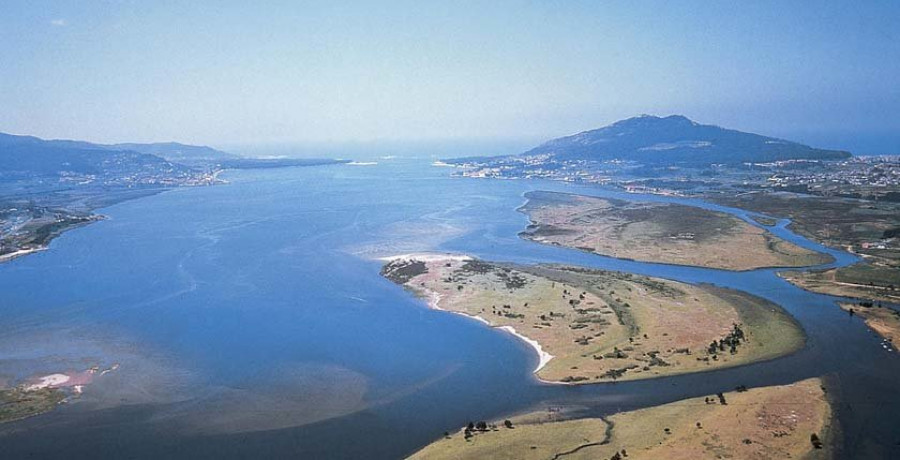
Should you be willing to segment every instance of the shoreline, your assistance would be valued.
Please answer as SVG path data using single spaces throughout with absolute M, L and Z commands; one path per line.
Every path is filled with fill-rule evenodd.
M 537 377 L 537 373 L 551 361 L 555 357 L 544 350 L 538 341 L 531 339 L 519 333 L 511 326 L 498 326 L 493 324 L 483 317 L 444 309 L 439 307 L 440 299 L 444 296 L 435 292 L 429 292 L 429 298 L 426 302 L 431 309 L 455 314 L 475 320 L 485 325 L 494 329 L 502 330 L 516 337 L 529 346 L 535 351 L 539 359 L 538 365 L 532 372 L 539 381 L 547 383 L 566 383 L 560 382 L 547 381 Z
M 413 260 L 425 262 L 452 261 L 465 261 L 472 260 L 472 257 L 466 255 L 450 253 L 420 252 L 414 252 L 412 253 L 408 253 L 390 256 L 378 257 L 374 259 L 385 263 L 397 261 L 409 261 Z
M 20 249 L 16 251 L 6 254 L 0 255 L 0 263 L 8 262 L 20 257 L 39 252 L 49 249 L 46 245 L 41 247 L 26 249 Z
M 529 338 L 519 333 L 511 326 L 491 326 L 493 327 L 507 332 L 517 337 L 530 346 L 535 350 L 539 358 L 539 362 L 537 366 L 533 371 L 535 375 L 555 357 L 544 350 L 538 341 Z M 558 382 L 562 384 L 566 382 Z M 538 379 L 543 382 L 543 379 Z
M 557 383 L 564 384 L 567 382 L 555 382 L 543 380 L 536 375 L 555 357 L 544 350 L 539 342 L 523 335 L 510 326 L 497 326 L 481 316 L 468 314 L 441 308 L 439 304 L 443 296 L 437 292 L 415 288 L 426 295 L 426 303 L 431 309 L 455 314 L 475 320 L 494 329 L 502 330 L 516 337 L 534 350 L 539 359 L 537 366 L 532 372 L 539 381 L 546 383 Z M 432 253 L 413 253 L 379 258 L 378 260 L 389 262 L 400 260 L 409 260 L 430 261 L 437 262 L 447 260 L 454 260 L 461 261 L 472 260 L 472 257 L 463 255 L 444 255 Z

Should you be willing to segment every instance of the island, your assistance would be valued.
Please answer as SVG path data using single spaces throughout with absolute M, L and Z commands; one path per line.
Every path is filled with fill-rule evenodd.
M 98 378 L 118 369 L 119 364 L 114 364 L 106 369 L 102 369 L 96 365 L 81 371 L 69 371 L 33 377 L 26 381 L 10 387 L 4 380 L 0 379 L 0 424 L 15 421 L 45 413 L 51 411 L 71 398 L 81 395 L 85 388 Z
M 729 214 L 686 205 L 620 200 L 552 192 L 539 191 L 526 194 L 528 202 L 519 210 L 529 216 L 531 224 L 520 236 L 533 241 L 580 249 L 607 256 L 649 262 L 696 266 L 728 270 L 748 270 L 766 267 L 795 267 L 823 264 L 834 260 L 829 256 L 802 248 Z
M 23 387 L 16 387 L 8 389 L 0 389 L 0 423 L 9 422 L 19 420 L 43 413 L 51 411 L 66 399 L 66 394 L 58 388 L 45 388 L 30 390 Z
M 813 378 L 791 384 L 748 389 L 741 386 L 734 391 L 684 400 L 649 408 L 618 413 L 608 417 L 572 418 L 557 408 L 529 413 L 490 423 L 482 421 L 474 422 L 454 433 L 450 433 L 412 455 L 410 459 L 427 460 L 458 459 L 634 459 L 777 458 L 828 458 L 832 450 L 832 409 L 821 379 Z
M 388 259 L 382 270 L 382 275 L 427 300 L 431 307 L 465 315 L 514 334 L 536 349 L 540 359 L 535 371 L 538 378 L 547 382 L 575 384 L 640 379 L 730 367 L 789 354 L 803 346 L 806 338 L 794 320 L 777 305 L 742 292 L 708 285 L 694 285 L 624 273 L 565 266 L 527 266 L 488 262 L 459 255 L 413 254 Z

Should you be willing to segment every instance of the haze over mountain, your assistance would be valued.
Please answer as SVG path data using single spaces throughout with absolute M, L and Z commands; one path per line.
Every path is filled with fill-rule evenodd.
M 644 115 L 617 122 L 605 127 L 551 140 L 522 154 L 524 156 L 549 155 L 553 160 L 564 161 L 591 160 L 596 161 L 619 160 L 633 161 L 646 164 L 738 164 L 748 162 L 758 163 L 792 159 L 835 160 L 850 157 L 851 153 L 844 151 L 819 149 L 786 140 L 728 129 L 717 126 L 699 124 L 681 115 L 662 117 Z
M 145 183 L 158 184 L 173 181 L 183 182 L 200 180 L 204 174 L 219 169 L 249 169 L 323 165 L 350 162 L 345 160 L 306 158 L 274 158 L 270 159 L 248 158 L 204 146 L 187 145 L 173 142 L 144 144 L 136 143 L 101 144 L 72 140 L 46 140 L 31 136 L 23 136 L 0 133 L 0 177 L 19 179 L 36 176 L 60 176 L 73 180 L 77 176 L 91 176 L 107 184 L 111 180 L 129 183 Z
M 164 143 L 151 143 L 147 144 L 133 143 L 125 143 L 109 145 L 108 147 L 117 150 L 127 150 L 156 155 L 166 159 L 170 161 L 187 165 L 204 165 L 238 159 L 242 157 L 231 153 L 225 152 L 206 146 L 200 146 L 183 144 L 175 142 L 168 142 Z
M 88 142 L 64 140 L 45 140 L 31 136 L 20 136 L 0 133 L 0 174 L 7 176 L 25 176 L 29 175 L 46 176 L 69 175 L 112 176 L 180 176 L 189 174 L 189 167 L 149 153 L 142 153 L 133 149 L 122 149 L 107 145 L 93 144 Z

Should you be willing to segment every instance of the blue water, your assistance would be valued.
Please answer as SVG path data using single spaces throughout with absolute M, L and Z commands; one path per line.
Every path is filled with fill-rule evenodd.
M 621 192 L 555 182 L 460 179 L 423 161 L 395 160 L 372 166 L 335 166 L 230 172 L 228 185 L 175 190 L 102 209 L 110 219 L 63 234 L 45 251 L 0 266 L 0 376 L 15 380 L 59 371 L 120 364 L 119 369 L 94 381 L 80 398 L 54 412 L 0 427 L 0 456 L 170 458 L 324 457 L 345 458 L 398 458 L 467 422 L 550 405 L 573 407 L 587 414 L 604 414 L 747 386 L 786 383 L 813 376 L 827 376 L 840 400 L 836 408 L 844 436 L 844 458 L 899 455 L 900 404 L 895 394 L 900 362 L 860 320 L 840 311 L 831 297 L 804 292 L 779 279 L 773 269 L 733 272 L 619 260 L 525 241 L 516 236 L 528 223 L 517 210 L 529 190 L 552 190 L 615 197 Z M 779 303 L 796 318 L 809 336 L 804 350 L 785 358 L 727 370 L 637 382 L 576 386 L 542 385 L 530 375 L 538 357 L 517 339 L 460 316 L 430 310 L 407 292 L 380 277 L 377 257 L 426 250 L 461 252 L 491 260 L 527 263 L 560 262 L 638 273 L 694 283 L 705 282 L 744 290 Z M 769 230 L 800 245 L 832 254 L 835 266 L 854 262 L 852 255 L 824 248 L 791 233 L 783 221 Z M 753 223 L 752 214 L 692 200 L 628 195 L 631 199 L 666 200 L 730 212 Z

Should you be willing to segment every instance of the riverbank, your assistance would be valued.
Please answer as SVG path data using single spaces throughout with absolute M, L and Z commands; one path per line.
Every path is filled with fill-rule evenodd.
M 431 307 L 468 316 L 514 334 L 535 350 L 539 358 L 535 371 L 537 378 L 545 382 L 574 384 L 649 378 L 724 368 L 782 356 L 800 348 L 804 342 L 803 333 L 794 321 L 777 306 L 750 295 L 711 286 L 697 286 L 622 273 L 561 266 L 521 266 L 487 262 L 462 256 L 422 254 L 393 258 L 384 267 L 381 274 L 427 300 Z
M 683 400 L 649 408 L 615 414 L 607 418 L 567 419 L 568 415 L 561 411 L 532 412 L 505 420 L 465 427 L 453 434 L 448 434 L 409 457 L 424 460 L 493 458 L 500 459 L 625 459 L 768 458 L 829 458 L 835 449 L 830 431 L 832 411 L 821 379 L 814 378 L 787 385 L 747 389 Z
M 839 297 L 843 297 L 900 303 L 900 267 L 881 267 L 866 263 L 861 263 L 855 265 L 834 269 L 810 271 L 793 271 L 779 272 L 779 276 L 803 289 L 813 292 Z
M 789 228 L 801 235 L 829 247 L 847 251 L 861 258 L 860 262 L 853 265 L 828 270 L 787 272 L 781 275 L 789 281 L 809 291 L 830 295 L 896 302 L 900 301 L 900 203 L 854 199 L 835 196 L 815 196 L 802 194 L 757 192 L 737 195 L 711 194 L 702 198 L 722 205 L 735 207 L 791 220 Z
M 895 349 L 895 344 L 900 343 L 900 312 L 891 308 L 885 307 L 870 301 L 862 301 L 857 303 L 848 303 L 844 302 L 840 303 L 840 307 L 852 315 L 858 316 L 863 319 L 867 326 L 884 339 L 882 346 L 889 351 Z

